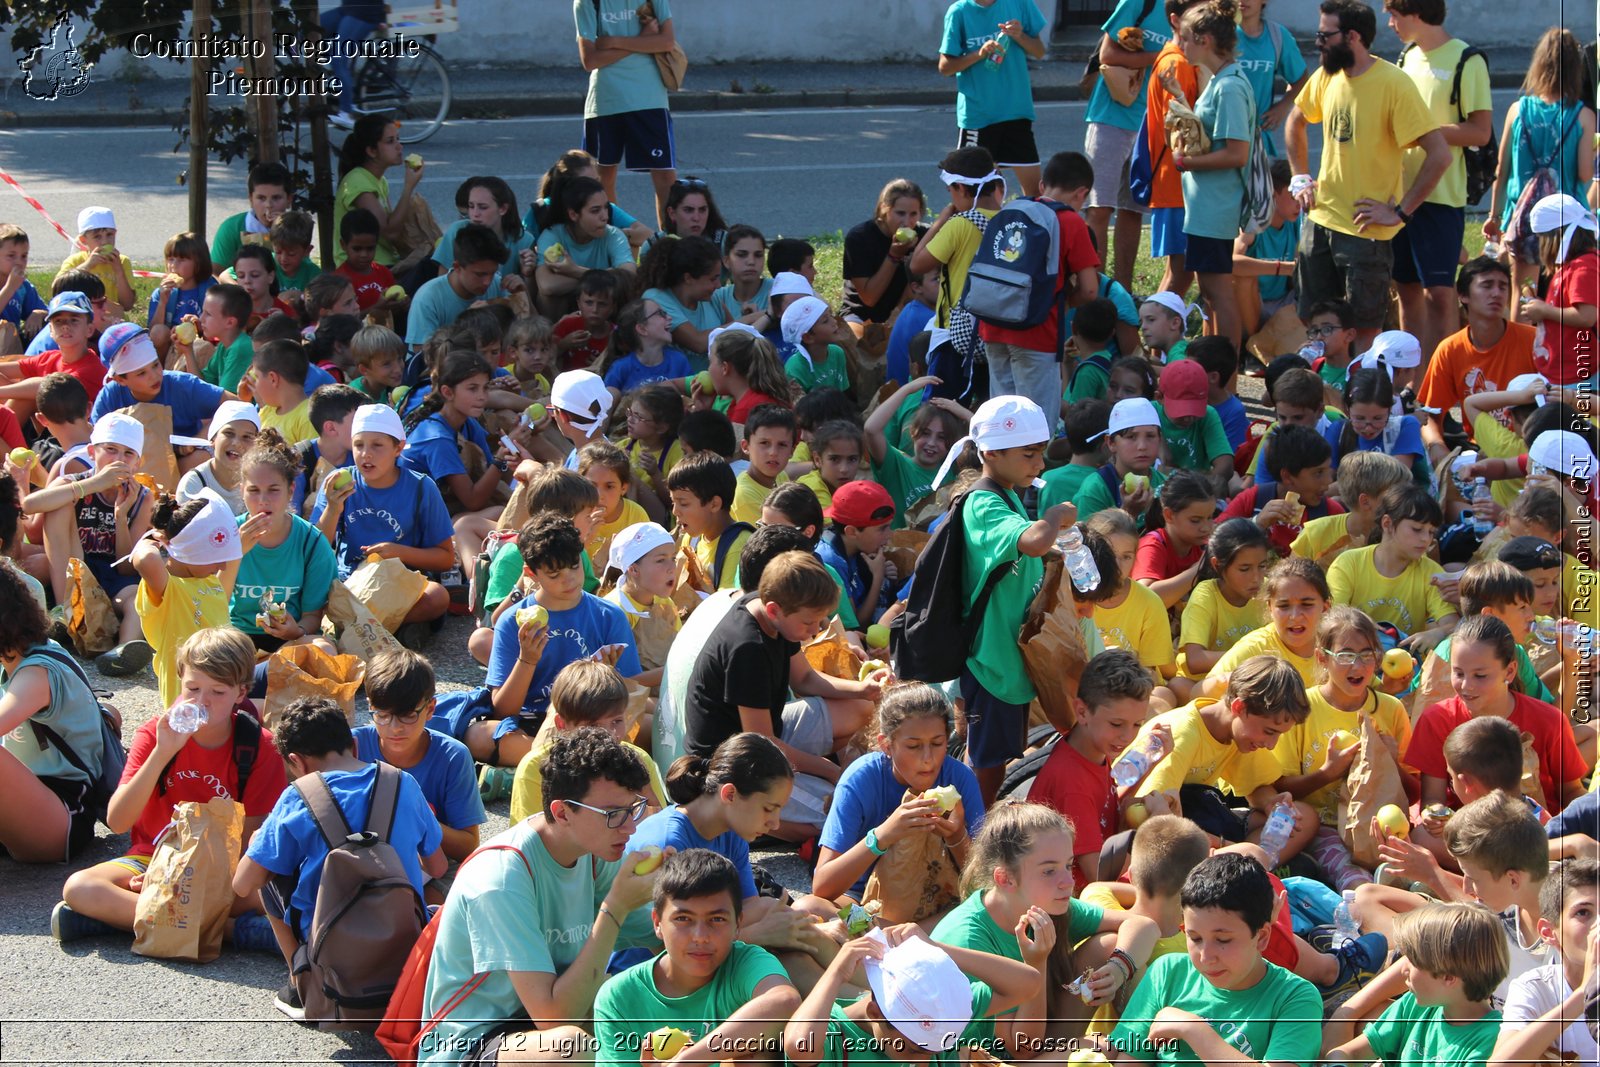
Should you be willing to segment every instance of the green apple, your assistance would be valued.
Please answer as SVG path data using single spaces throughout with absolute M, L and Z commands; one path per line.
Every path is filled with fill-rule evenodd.
M 341 491 L 349 487 L 353 483 L 354 471 L 350 468 L 342 468 L 334 473 L 328 483 L 331 490 Z
M 895 243 L 904 243 L 916 240 L 917 236 L 917 232 L 914 228 L 908 227 L 900 227 L 895 232 L 894 237 Z
M 634 868 L 634 874 L 639 875 L 645 875 L 657 869 L 663 863 L 663 852 L 660 846 L 650 845 L 641 850 L 647 853 L 646 858 L 638 862 Z M 523 613 L 519 612 L 519 616 Z
M 954 809 L 960 799 L 959 792 L 954 785 L 946 785 L 929 789 L 922 794 L 922 798 L 938 800 L 941 813 L 947 813 Z
M 858 680 L 864 681 L 871 675 L 876 672 L 890 669 L 887 663 L 878 659 L 871 659 L 863 663 L 858 673 Z
M 664 1027 L 649 1033 L 649 1048 L 653 1058 L 663 1060 L 673 1058 L 690 1043 L 690 1035 L 681 1029 L 670 1027 Z
M 1394 836 L 1404 838 L 1409 837 L 1410 823 L 1405 812 L 1398 805 L 1388 804 L 1379 809 L 1376 816 L 1378 823 L 1385 831 Z
M 867 647 L 875 649 L 886 648 L 890 641 L 890 629 L 887 625 L 879 624 L 872 624 L 866 630 L 865 634 Z
M 713 396 L 716 392 L 714 383 L 709 370 L 699 372 L 693 379 L 694 388 L 703 394 L 709 396 Z
M 545 405 L 536 402 L 529 405 L 525 410 L 525 420 L 529 426 L 536 425 L 545 418 L 547 413 Z
M 547 264 L 554 265 L 566 258 L 566 251 L 563 244 L 557 242 L 548 246 L 544 254 L 544 259 Z
M 537 604 L 529 608 L 518 609 L 515 614 L 516 625 L 519 629 L 531 623 L 537 626 L 546 626 L 548 622 L 548 610 L 543 606 Z
M 12 450 L 9 454 L 9 458 L 12 464 L 25 470 L 29 468 L 37 459 L 36 452 L 23 446 Z
M 182 345 L 192 345 L 197 338 L 198 334 L 194 323 L 187 321 L 182 321 L 173 328 L 173 339 Z
M 406 299 L 406 290 L 401 286 L 397 284 L 391 286 L 383 292 L 383 300 L 393 301 L 397 301 Z

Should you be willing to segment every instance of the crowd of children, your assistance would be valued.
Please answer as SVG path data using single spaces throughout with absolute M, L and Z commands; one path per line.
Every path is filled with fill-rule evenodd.
M 396 227 L 359 204 L 340 211 L 338 270 L 322 272 L 284 167 L 250 171 L 248 211 L 166 243 L 166 274 L 139 310 L 111 208 L 78 218 L 82 248 L 63 264 L 48 301 L 16 278 L 27 235 L 0 224 L 0 848 L 24 863 L 75 860 L 94 841 L 95 823 L 129 837 L 118 857 L 72 872 L 50 928 L 61 941 L 134 928 L 146 874 L 178 806 L 221 797 L 243 806 L 226 937 L 237 949 L 282 952 L 291 976 L 274 1003 L 292 1019 L 328 998 L 307 980 L 322 922 L 327 804 L 398 857 L 392 885 L 432 916 L 422 966 L 390 959 L 420 1061 L 951 1062 L 959 1045 L 1010 1061 L 1099 1048 L 1113 1062 L 1516 1063 L 1552 1050 L 1593 1065 L 1600 800 L 1590 791 L 1597 661 L 1593 380 L 1567 366 L 1597 295 L 1588 291 L 1600 223 L 1563 192 L 1529 212 L 1544 294 L 1516 308 L 1511 266 L 1485 255 L 1464 262 L 1456 286 L 1468 326 L 1426 350 L 1409 333 L 1363 331 L 1349 303 L 1322 301 L 1296 320 L 1312 350 L 1242 347 L 1241 340 L 1291 302 L 1266 268 L 1293 254 L 1270 230 L 1227 248 L 1238 227 L 1181 205 L 1239 193 L 1257 95 L 1235 64 L 1264 34 L 1260 0 L 1169 1 L 1112 19 L 1175 42 L 1156 60 L 1163 114 L 1196 93 L 1212 150 L 1177 153 L 1155 184 L 1169 283 L 1195 279 L 1209 312 L 1169 289 L 1137 303 L 1101 267 L 1103 176 L 1079 153 L 1035 150 L 1009 42 L 1034 56 L 1042 26 L 1029 0 L 965 0 L 953 6 L 940 61 L 962 98 L 962 146 L 938 164 L 950 195 L 930 226 L 926 196 L 904 178 L 884 187 L 874 218 L 849 231 L 842 301 L 817 294 L 814 249 L 727 221 L 702 179 L 680 178 L 649 235 L 610 201 L 582 152 L 553 166 L 525 217 L 501 178 L 468 179 L 461 216 L 395 278 Z M 410 579 L 362 681 L 370 719 L 305 696 L 261 714 L 290 654 L 336 655 L 374 572 Z M 979 302 L 991 225 L 1058 229 L 1042 320 L 997 322 Z M 125 759 L 81 654 L 87 602 L 103 591 L 114 637 L 92 658 L 100 676 L 154 672 L 164 710 L 133 731 Z M 1061 710 L 1020 639 L 1054 581 L 1076 655 Z M 440 693 L 427 650 L 472 616 L 467 650 L 486 670 L 481 687 Z M 795 848 L 813 871 L 807 892 L 779 886 L 752 848 Z M 1251 351 L 1265 358 L 1266 415 L 1251 417 L 1238 378 Z M 388 122 L 357 121 L 351 138 L 379 168 Z M 486 806 L 509 800 L 511 829 L 481 843 Z M 1280 170 L 1272 227 L 1299 217 Z M 1049 209 L 1011 201 L 998 161 Z

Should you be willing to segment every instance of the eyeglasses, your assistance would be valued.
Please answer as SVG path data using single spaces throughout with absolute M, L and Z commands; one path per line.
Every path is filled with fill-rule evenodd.
M 1319 44 L 1324 43 L 1333 37 L 1342 35 L 1348 31 L 1341 30 L 1335 31 L 1317 31 L 1314 35 L 1315 42 Z
M 658 317 L 670 320 L 671 314 L 665 310 L 659 307 L 654 311 L 649 313 L 644 316 L 644 320 L 648 321 L 654 318 Z
M 397 723 L 403 725 L 410 725 L 416 723 L 422 714 L 419 708 L 406 713 L 398 713 L 382 711 L 374 711 L 371 716 L 374 723 L 380 726 L 387 726 Z
M 630 410 L 626 416 L 626 421 L 630 423 L 652 423 L 656 421 L 655 418 L 648 413 Z
M 1307 337 L 1312 338 L 1321 338 L 1330 336 L 1345 328 L 1338 325 L 1319 325 L 1306 328 Z
M 1322 649 L 1323 653 L 1329 657 L 1333 663 L 1340 667 L 1346 668 L 1360 665 L 1364 666 L 1377 664 L 1378 654 L 1373 651 L 1354 652 L 1350 651 L 1336 651 L 1329 649 Z
M 604 815 L 607 828 L 618 829 L 628 823 L 637 822 L 642 818 L 647 806 L 647 800 L 639 796 L 634 803 L 625 807 L 605 809 L 598 808 L 571 800 L 563 801 L 565 804 Z

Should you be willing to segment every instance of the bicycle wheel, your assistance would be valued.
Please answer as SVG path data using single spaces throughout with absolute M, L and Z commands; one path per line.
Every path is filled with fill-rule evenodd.
M 440 58 L 429 46 L 419 41 L 419 52 L 414 58 L 370 59 L 363 62 L 357 74 L 354 94 L 356 114 L 390 113 L 401 124 L 400 141 L 405 144 L 419 143 L 437 131 L 447 116 L 451 102 L 451 89 L 448 73 Z

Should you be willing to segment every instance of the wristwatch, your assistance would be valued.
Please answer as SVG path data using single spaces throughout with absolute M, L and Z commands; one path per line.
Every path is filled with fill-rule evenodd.
M 1403 224 L 1409 224 L 1412 219 L 1412 213 L 1407 212 L 1397 203 L 1394 210 Z
M 864 842 L 870 851 L 877 856 L 883 856 L 887 850 L 879 845 L 875 828 L 868 831 L 864 839 Z

